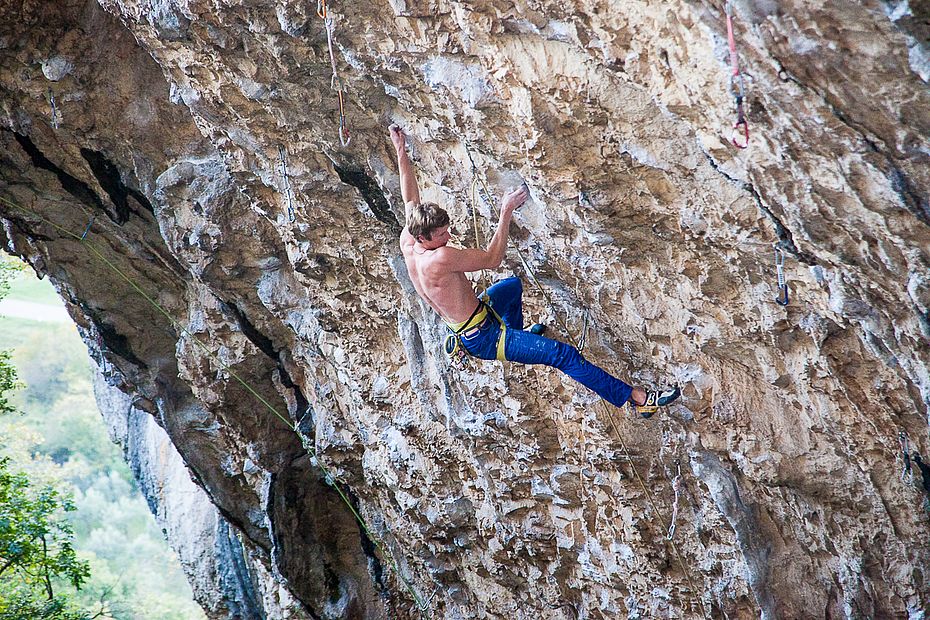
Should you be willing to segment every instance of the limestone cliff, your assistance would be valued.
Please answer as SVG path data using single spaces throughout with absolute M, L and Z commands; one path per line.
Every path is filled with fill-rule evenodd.
M 724 5 L 720 0 L 518 2 L 418 0 L 314 5 L 297 0 L 9 0 L 0 2 L 0 214 L 6 246 L 57 285 L 109 386 L 99 390 L 114 429 L 211 617 L 378 618 L 749 618 L 920 618 L 930 612 L 930 523 L 919 482 L 903 476 L 898 434 L 905 432 L 914 451 L 930 457 L 930 11 L 926 3 L 733 0 L 732 10 L 752 139 L 744 151 L 728 143 L 734 117 Z M 510 235 L 553 301 L 527 286 L 527 315 L 589 331 L 585 355 L 633 383 L 683 385 L 683 403 L 647 422 L 614 409 L 619 437 L 592 395 L 550 370 L 487 362 L 452 370 L 440 352 L 441 324 L 412 290 L 396 244 L 402 218 L 398 180 L 385 128 L 393 121 L 408 129 L 424 198 L 449 208 L 464 243 L 474 243 L 470 189 L 476 176 L 497 194 L 526 178 L 533 200 L 520 209 Z M 775 244 L 784 252 L 789 304 L 776 304 Z M 478 200 L 480 234 L 486 236 L 494 208 Z M 339 85 L 350 142 L 339 143 Z M 507 266 L 527 277 L 512 253 Z

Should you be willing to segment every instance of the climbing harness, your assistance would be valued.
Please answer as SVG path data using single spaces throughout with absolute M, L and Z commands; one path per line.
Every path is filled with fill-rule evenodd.
M 351 137 L 348 130 L 345 112 L 345 104 L 344 99 L 345 87 L 344 83 L 338 74 L 333 45 L 333 37 L 335 26 L 335 17 L 329 16 L 325 0 L 319 0 L 318 5 L 318 12 L 324 19 L 325 28 L 327 36 L 327 42 L 332 71 L 331 82 L 331 88 L 337 92 L 339 104 L 339 139 L 342 146 L 347 147 L 351 141 Z M 322 5 L 322 12 L 319 10 Z
M 673 510 L 667 536 L 666 535 L 667 540 L 673 540 L 676 529 L 678 510 L 680 490 L 681 468 L 680 463 L 680 459 L 675 459 L 676 474 L 672 482 L 674 497 Z
M 905 429 L 900 429 L 898 437 L 899 441 L 899 445 L 901 449 L 902 462 L 903 466 L 901 476 L 901 480 L 913 481 L 913 472 L 911 464 L 909 439 Z
M 748 147 L 749 137 L 749 129 L 744 110 L 744 80 L 740 71 L 733 27 L 731 2 L 727 0 L 725 7 L 730 61 L 731 68 L 730 89 L 735 98 L 737 119 L 733 126 L 733 134 L 730 142 L 736 147 L 742 149 Z
M 282 181 L 282 191 L 285 196 L 287 212 L 289 222 L 293 223 L 296 218 L 295 211 L 293 205 L 292 193 L 287 165 L 287 155 L 285 147 L 279 144 L 279 160 L 280 174 Z
M 774 300 L 779 304 L 786 307 L 789 303 L 789 295 L 784 272 L 784 252 L 780 246 L 776 244 L 775 247 L 775 259 L 777 275 L 777 283 L 779 292 L 779 296 Z
M 59 129 L 61 117 L 60 113 L 57 107 L 52 89 L 49 86 L 48 91 L 48 98 L 50 106 L 51 114 L 51 124 L 54 129 Z
M 211 360 L 254 397 L 269 411 L 287 425 L 289 429 L 295 433 L 311 459 L 322 472 L 325 480 L 333 480 L 332 486 L 358 523 L 360 528 L 380 553 L 389 560 L 389 564 L 413 599 L 419 611 L 428 617 L 429 608 L 402 572 L 393 554 L 388 552 L 366 523 L 339 484 L 335 483 L 336 479 L 319 458 L 315 448 L 300 430 L 298 423 L 291 421 L 281 413 L 250 384 L 243 379 L 239 375 L 180 323 L 176 320 L 156 301 L 118 267 L 109 260 L 91 241 L 44 217 L 36 211 L 28 209 L 0 196 L 0 201 L 12 208 L 35 217 L 58 231 L 64 236 L 80 241 L 84 247 L 122 280 L 126 283 L 174 327 L 179 335 L 184 335 Z
M 468 355 L 459 337 L 465 332 L 480 327 L 487 317 L 487 307 L 480 300 L 472 314 L 465 322 L 453 325 L 446 324 L 451 333 L 447 334 L 443 343 L 443 349 L 451 365 L 460 370 L 466 368 Z

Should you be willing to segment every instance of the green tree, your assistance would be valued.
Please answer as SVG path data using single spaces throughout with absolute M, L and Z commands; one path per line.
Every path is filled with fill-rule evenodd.
M 78 559 L 72 545 L 73 532 L 63 513 L 75 510 L 73 503 L 49 486 L 36 490 L 32 488 L 26 475 L 9 470 L 10 460 L 4 457 L 0 462 L 0 579 L 0 620 L 31 620 L 37 618 L 64 620 L 87 618 L 87 614 L 75 609 L 68 596 L 55 591 L 56 585 L 63 582 L 79 589 L 89 575 L 89 566 Z
M 89 618 L 88 614 L 76 608 L 70 597 L 57 587 L 63 583 L 78 589 L 89 576 L 88 564 L 79 560 L 73 547 L 73 531 L 64 514 L 74 510 L 73 503 L 49 485 L 34 490 L 25 474 L 11 471 L 9 457 L 0 458 L 0 620 L 80 620 Z M 19 385 L 9 351 L 0 351 L 0 416 L 16 411 L 7 396 Z M 22 269 L 19 265 L 0 256 L 0 300 L 7 293 L 9 281 Z
M 0 351 L 0 415 L 10 413 L 15 410 L 8 400 L 8 394 L 18 387 L 17 374 L 12 364 L 9 351 Z M 9 289 L 9 282 L 22 269 L 21 264 L 15 263 L 0 254 L 0 300 L 6 295 Z

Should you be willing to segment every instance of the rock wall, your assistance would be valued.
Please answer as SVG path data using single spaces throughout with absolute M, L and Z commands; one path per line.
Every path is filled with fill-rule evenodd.
M 900 431 L 922 455 L 930 452 L 930 88 L 930 14 L 923 3 L 732 1 L 751 135 L 750 148 L 738 151 L 727 141 L 733 119 L 724 4 L 718 1 L 517 3 L 422 0 L 328 4 L 332 58 L 325 23 L 308 2 L 162 0 L 0 1 L 0 215 L 7 247 L 56 283 L 107 381 L 133 403 L 125 437 L 158 439 L 141 412 L 162 429 L 213 508 L 192 520 L 149 497 L 185 564 L 210 617 L 406 618 L 819 617 L 918 617 L 930 612 L 928 517 L 919 485 L 901 476 Z M 410 134 L 423 197 L 448 207 L 464 243 L 474 243 L 470 189 L 476 176 L 498 193 L 526 178 L 533 200 L 519 210 L 510 235 L 552 300 L 533 288 L 514 254 L 506 264 L 527 280 L 526 313 L 589 334 L 585 355 L 634 383 L 683 385 L 684 403 L 648 422 L 597 406 L 595 397 L 551 370 L 488 362 L 452 370 L 440 353 L 441 324 L 415 296 L 397 249 L 403 211 L 386 125 L 398 121 Z M 186 493 L 182 475 L 158 476 L 159 459 L 138 457 L 140 479 Z M 790 304 L 776 305 L 774 244 L 785 252 Z M 340 142 L 333 65 L 344 83 L 349 145 Z M 487 200 L 475 208 L 485 238 L 495 214 Z M 233 580 L 222 582 L 232 556 L 243 565 Z M 132 441 L 141 456 L 158 444 Z

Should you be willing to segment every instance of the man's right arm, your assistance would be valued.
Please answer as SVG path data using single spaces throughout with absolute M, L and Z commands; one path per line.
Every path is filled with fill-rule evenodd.
M 486 250 L 476 249 L 461 250 L 453 248 L 445 248 L 440 260 L 449 271 L 460 272 L 468 272 L 499 268 L 505 257 L 513 211 L 525 202 L 529 194 L 527 187 L 523 185 L 508 193 L 503 199 L 500 216 L 497 228 Z

